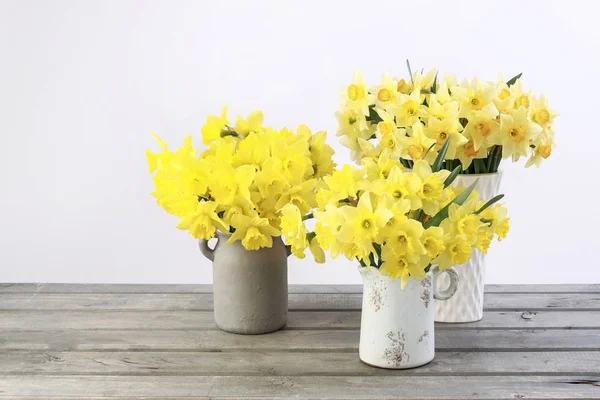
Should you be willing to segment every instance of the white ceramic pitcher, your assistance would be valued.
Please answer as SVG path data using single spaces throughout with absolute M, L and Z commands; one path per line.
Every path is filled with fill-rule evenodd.
M 360 359 L 367 364 L 381 368 L 398 369 L 412 368 L 426 364 L 433 360 L 435 352 L 434 317 L 434 300 L 447 300 L 457 291 L 458 275 L 454 268 L 441 271 L 436 267 L 432 268 L 424 281 L 410 279 L 403 290 L 400 281 L 381 274 L 378 269 L 361 267 L 359 270 L 364 280 L 359 352 Z M 450 282 L 448 288 L 442 291 L 434 291 L 433 279 L 442 274 L 448 275 Z

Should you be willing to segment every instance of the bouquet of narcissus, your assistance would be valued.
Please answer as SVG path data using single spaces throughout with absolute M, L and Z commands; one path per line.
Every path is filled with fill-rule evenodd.
M 496 82 L 483 82 L 476 78 L 471 81 L 464 80 L 459 84 L 455 76 L 446 74 L 442 82 L 435 69 L 424 75 L 418 72 L 412 73 L 409 66 L 409 79 L 395 79 L 385 73 L 380 84 L 367 87 L 360 74 L 356 73 L 351 84 L 342 90 L 341 110 L 336 114 L 339 121 L 338 136 L 342 136 L 342 143 L 351 149 L 355 162 L 365 158 L 386 158 L 399 159 L 404 166 L 409 168 L 426 154 L 425 159 L 431 163 L 444 143 L 451 140 L 442 169 L 453 170 L 460 166 L 463 173 L 497 173 L 501 159 L 510 158 L 515 161 L 527 156 L 526 166 L 540 165 L 542 161 L 550 156 L 554 145 L 553 119 L 559 114 L 549 107 L 545 95 L 535 96 L 523 88 L 519 74 L 506 82 L 501 78 Z
M 324 178 L 325 186 L 317 194 L 318 211 L 313 213 L 316 220 L 314 234 L 319 245 L 330 253 L 333 258 L 343 253 L 348 259 L 358 259 L 361 265 L 377 268 L 382 274 L 401 279 L 402 288 L 407 283 L 409 277 L 420 280 L 424 279 L 431 265 L 437 264 L 442 269 L 469 261 L 474 247 L 486 253 L 494 236 L 501 240 L 506 236 L 509 227 L 506 209 L 501 205 L 494 205 L 503 195 L 487 201 L 480 200 L 473 186 L 457 189 L 449 186 L 458 174 L 458 170 L 451 172 L 440 169 L 449 144 L 447 140 L 431 167 L 425 160 L 417 160 L 412 171 L 406 171 L 399 161 L 388 160 L 385 164 L 369 163 L 359 170 L 348 165 Z M 284 233 L 294 236 L 303 227 L 297 224 Z
M 238 116 L 235 125 L 230 125 L 224 107 L 221 116 L 208 116 L 206 125 L 202 129 L 202 142 L 209 148 L 199 153 L 192 145 L 191 137 L 186 138 L 183 145 L 173 152 L 168 150 L 166 144 L 156 136 L 162 151 L 156 154 L 148 151 L 147 156 L 155 187 L 153 194 L 160 206 L 180 219 L 177 228 L 186 230 L 195 238 L 211 239 L 217 229 L 225 233 L 232 233 L 228 242 L 240 240 L 245 249 L 252 250 L 272 246 L 272 238 L 280 235 L 291 222 L 298 225 L 296 233 L 302 232 L 302 237 L 285 237 L 288 244 L 293 243 L 295 256 L 304 257 L 304 250 L 309 247 L 319 262 L 323 262 L 323 251 L 317 246 L 313 233 L 308 232 L 304 224 L 304 218 L 316 205 L 315 193 L 324 178 L 330 176 L 335 166 L 332 160 L 333 149 L 325 143 L 326 132 L 312 133 L 305 125 L 299 126 L 296 132 L 286 129 L 277 130 L 263 126 L 263 112 L 252 112 L 246 120 Z

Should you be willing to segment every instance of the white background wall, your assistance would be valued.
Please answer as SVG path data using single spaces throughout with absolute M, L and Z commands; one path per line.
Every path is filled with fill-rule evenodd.
M 599 93 L 598 81 L 600 38 L 596 1 L 337 1 L 50 1 L 0 1 L 0 281 L 187 283 L 211 282 L 211 270 L 192 238 L 174 228 L 176 221 L 158 208 L 149 194 L 152 188 L 143 151 L 155 144 L 149 133 L 154 130 L 174 146 L 191 133 L 199 144 L 199 131 L 208 113 L 217 113 L 226 102 L 232 112 L 244 114 L 261 107 L 270 125 L 295 127 L 301 122 L 330 132 L 329 143 L 336 147 L 338 162 L 348 161 L 335 136 L 338 90 L 349 82 L 355 68 L 361 69 L 368 82 L 376 83 L 385 70 L 397 76 L 404 74 L 406 57 L 414 67 L 437 68 L 463 76 L 495 79 L 500 71 L 508 77 L 523 71 L 525 85 L 538 93 L 543 91 L 561 114 L 556 126 L 558 148 L 540 170 L 506 165 L 503 186 L 512 220 L 512 230 L 505 242 L 490 249 L 488 283 L 537 283 L 600 282 L 600 266 L 597 255 L 599 222 L 597 166 L 600 162 Z M 290 283 L 359 283 L 354 263 L 341 259 L 322 265 L 291 259 Z

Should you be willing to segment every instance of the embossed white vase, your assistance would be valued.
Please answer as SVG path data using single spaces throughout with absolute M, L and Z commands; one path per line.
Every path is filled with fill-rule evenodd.
M 457 268 L 460 280 L 460 284 L 454 296 L 446 302 L 438 302 L 435 306 L 435 322 L 462 323 L 478 321 L 483 318 L 483 308 L 485 273 L 485 254 L 473 248 L 471 260 Z M 459 175 L 451 185 L 458 187 L 463 186 L 468 187 L 478 179 L 475 189 L 480 193 L 480 198 L 488 200 L 498 194 L 501 178 L 501 172 L 489 174 Z M 447 277 L 441 276 L 435 284 L 437 289 L 442 289 L 449 284 Z
M 363 292 L 359 352 L 360 361 L 372 366 L 393 369 L 403 369 L 421 366 L 433 360 L 435 352 L 434 331 L 434 300 L 444 300 L 453 296 L 458 283 L 458 275 L 453 268 L 441 271 L 434 267 L 425 280 L 421 281 L 410 279 L 403 290 L 400 281 L 381 274 L 378 269 L 361 267 L 359 271 L 363 278 Z M 451 283 L 444 291 L 437 292 L 432 289 L 432 281 L 441 276 L 448 276 Z

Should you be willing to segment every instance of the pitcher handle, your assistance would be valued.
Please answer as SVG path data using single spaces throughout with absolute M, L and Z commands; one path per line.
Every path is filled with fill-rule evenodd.
M 214 251 L 215 251 L 217 247 L 219 242 L 219 238 L 217 236 L 217 242 L 214 249 L 211 249 L 208 244 L 208 240 L 203 239 L 199 239 L 199 243 L 198 243 L 200 251 L 205 257 L 211 261 L 214 261 Z
M 433 268 L 434 281 L 439 274 L 443 273 L 447 273 L 450 279 L 450 283 L 447 289 L 440 291 L 436 290 L 434 284 L 434 299 L 439 300 L 446 300 L 452 297 L 455 293 L 458 287 L 459 277 L 457 272 L 455 268 L 453 267 L 444 270 L 440 270 L 438 265 Z

